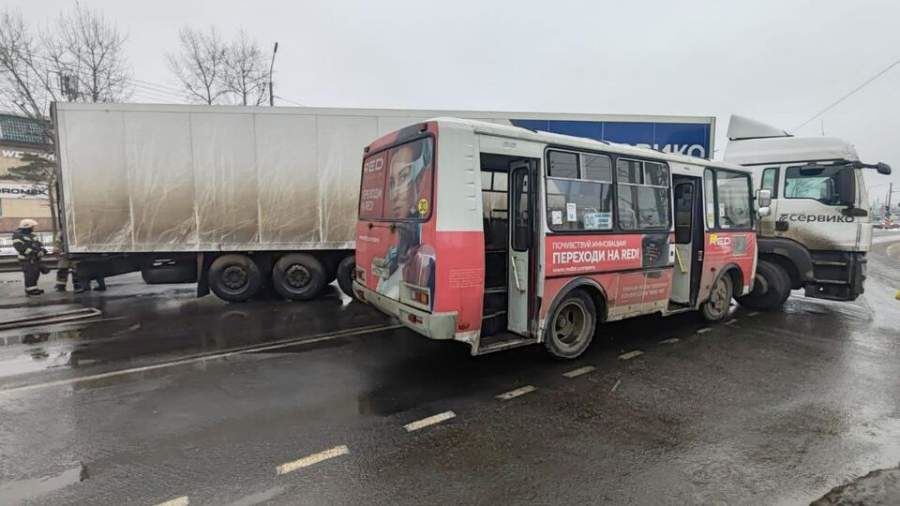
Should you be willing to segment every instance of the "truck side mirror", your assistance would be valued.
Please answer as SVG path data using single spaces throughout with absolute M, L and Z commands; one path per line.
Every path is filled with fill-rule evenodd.
M 756 201 L 757 199 L 757 206 L 760 208 L 766 208 L 770 207 L 771 203 L 771 191 L 766 189 L 757 190 Z
M 856 198 L 856 179 L 854 169 L 851 167 L 843 167 L 836 176 L 837 189 L 838 193 L 838 204 L 851 208 L 855 206 Z

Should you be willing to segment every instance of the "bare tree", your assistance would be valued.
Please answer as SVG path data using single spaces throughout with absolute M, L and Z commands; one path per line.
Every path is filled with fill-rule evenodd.
M 101 14 L 76 4 L 73 10 L 61 14 L 54 24 L 43 31 L 40 37 L 36 37 L 19 12 L 4 9 L 0 14 L 0 105 L 29 117 L 45 119 L 48 115 L 50 101 L 64 99 L 94 102 L 109 102 L 127 99 L 131 92 L 131 71 L 124 54 L 125 36 Z M 63 92 L 63 82 L 67 89 Z
M 224 87 L 235 96 L 237 102 L 243 105 L 260 105 L 265 101 L 267 85 L 266 60 L 256 41 L 250 38 L 244 30 L 240 30 L 238 34 L 228 47 L 226 54 L 226 66 L 224 76 Z
M 227 47 L 215 27 L 211 27 L 207 33 L 184 26 L 179 32 L 179 50 L 175 53 L 167 54 L 169 66 L 181 83 L 189 100 L 204 103 L 211 105 L 222 101 L 228 92 L 224 85 L 226 71 Z
M 0 15 L 0 80 L 0 103 L 7 109 L 17 111 L 28 117 L 37 118 L 44 118 L 49 110 L 49 103 L 57 98 L 54 87 L 50 85 L 49 69 L 45 67 L 40 44 L 36 42 L 20 13 L 5 8 Z
M 66 71 L 77 81 L 79 99 L 89 102 L 108 102 L 121 101 L 131 97 L 131 70 L 124 56 L 123 47 L 126 39 L 124 35 L 98 11 L 88 10 L 77 3 L 72 11 L 61 14 L 52 32 L 44 32 L 44 44 L 48 59 L 48 63 Z

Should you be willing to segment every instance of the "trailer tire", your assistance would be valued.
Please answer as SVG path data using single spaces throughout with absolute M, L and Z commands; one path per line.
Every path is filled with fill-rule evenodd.
M 276 262 L 272 272 L 272 279 L 275 290 L 285 299 L 302 301 L 309 300 L 317 296 L 326 284 L 328 275 L 326 269 L 320 261 L 312 255 L 301 253 L 292 253 L 282 257 Z
M 568 293 L 555 307 L 544 333 L 544 345 L 546 349 L 553 357 L 561 359 L 574 359 L 580 356 L 591 343 L 597 326 L 597 311 L 594 301 L 584 290 L 576 289 Z
M 353 292 L 353 281 L 355 266 L 355 255 L 348 255 L 340 261 L 337 267 L 337 279 L 339 287 L 344 294 L 352 298 L 356 298 Z
M 731 276 L 726 272 L 722 272 L 715 281 L 712 287 L 710 294 L 709 299 L 702 304 L 700 309 L 703 317 L 710 322 L 718 322 L 723 320 L 727 317 L 733 293 L 733 284 Z
M 790 295 L 791 285 L 790 277 L 779 265 L 761 259 L 758 263 L 753 291 L 748 294 L 737 299 L 741 306 L 754 310 L 769 311 L 779 309 Z
M 208 273 L 209 287 L 218 297 L 229 302 L 243 302 L 249 300 L 257 294 L 262 286 L 262 275 L 259 268 L 254 261 L 245 255 L 237 254 L 228 254 L 216 258 L 210 266 Z

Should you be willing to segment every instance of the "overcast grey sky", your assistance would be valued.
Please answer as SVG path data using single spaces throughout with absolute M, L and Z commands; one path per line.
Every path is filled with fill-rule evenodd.
M 729 115 L 736 112 L 789 130 L 900 57 L 900 1 L 866 1 L 828 0 L 666 1 L 396 1 L 374 1 L 156 0 L 149 2 L 113 0 L 81 0 L 86 5 L 101 9 L 129 34 L 128 51 L 137 79 L 174 87 L 163 53 L 175 49 L 177 30 L 184 25 L 199 27 L 217 25 L 227 37 L 242 26 L 267 48 L 276 40 L 280 43 L 275 72 L 276 94 L 305 105 L 503 110 L 553 112 L 715 115 L 719 122 L 717 142 L 721 155 Z M 823 117 L 825 134 L 853 141 L 864 160 L 890 162 L 895 169 L 892 179 L 900 185 L 900 65 Z M 71 0 L 5 0 L 36 23 L 73 4 Z M 159 92 L 139 91 L 135 100 L 167 101 Z M 797 134 L 821 135 L 823 124 L 817 119 Z M 887 183 L 888 177 L 870 178 L 875 185 Z M 883 194 L 887 186 L 875 186 L 870 193 Z

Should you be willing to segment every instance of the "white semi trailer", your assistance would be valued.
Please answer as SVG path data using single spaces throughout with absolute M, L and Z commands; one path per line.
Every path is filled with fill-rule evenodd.
M 350 291 L 362 150 L 374 138 L 425 118 L 450 115 L 645 146 L 702 157 L 713 153 L 714 118 L 513 113 L 505 112 L 292 108 L 58 103 L 52 108 L 58 163 L 59 201 L 58 210 L 64 252 L 82 278 L 140 271 L 148 283 L 197 283 L 199 296 L 211 292 L 228 301 L 247 301 L 269 286 L 288 299 L 302 300 L 314 297 L 336 277 L 344 292 Z
M 855 148 L 844 140 L 827 137 L 795 137 L 782 130 L 739 116 L 731 116 L 725 160 L 752 168 L 755 187 L 771 193 L 770 214 L 760 219 L 758 234 L 758 264 L 754 292 L 739 300 L 745 306 L 761 309 L 774 309 L 780 307 L 793 289 L 803 289 L 807 297 L 846 301 L 854 300 L 863 292 L 866 273 L 866 255 L 872 243 L 872 222 L 863 170 L 873 169 L 882 174 L 890 174 L 891 168 L 884 163 L 868 164 L 861 162 Z

